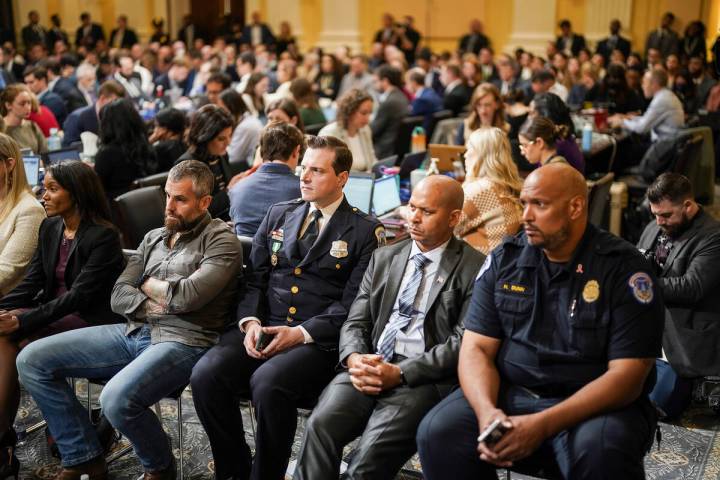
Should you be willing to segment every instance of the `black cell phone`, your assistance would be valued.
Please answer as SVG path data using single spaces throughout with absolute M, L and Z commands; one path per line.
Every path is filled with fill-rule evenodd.
M 265 349 L 271 342 L 275 335 L 267 333 L 261 331 L 257 339 L 255 347 L 257 351 L 261 351 Z
M 491 446 L 497 443 L 508 430 L 502 423 L 500 419 L 496 419 L 480 434 L 477 440 L 479 444 L 480 443 L 484 442 L 487 446 Z

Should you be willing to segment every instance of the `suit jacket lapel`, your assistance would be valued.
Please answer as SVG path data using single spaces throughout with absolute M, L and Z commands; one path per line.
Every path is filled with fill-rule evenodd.
M 436 299 L 450 277 L 456 266 L 460 258 L 459 251 L 460 246 L 457 240 L 453 236 L 442 255 L 439 268 L 437 272 L 429 293 L 428 300 L 426 306 L 426 320 L 428 317 L 427 312 L 430 312 Z
M 376 334 L 372 344 L 376 344 L 389 319 L 398 296 L 400 286 L 407 264 L 412 245 L 411 240 L 392 260 L 388 273 L 386 285 L 381 300 L 378 316 L 379 322 L 375 330 Z
M 285 255 L 290 259 L 297 259 L 299 256 L 299 252 L 297 244 L 298 237 L 309 208 L 310 203 L 306 202 L 292 211 L 286 214 L 286 219 L 284 223 L 286 228 L 283 233 L 284 249 Z
M 56 260 L 58 256 L 59 248 L 63 238 L 64 222 L 61 220 L 56 223 L 53 234 L 50 240 L 50 244 L 47 249 L 47 256 L 44 263 L 46 278 L 46 283 L 48 287 L 54 282 L 55 272 L 49 269 L 56 267 Z M 52 293 L 46 292 L 49 296 Z

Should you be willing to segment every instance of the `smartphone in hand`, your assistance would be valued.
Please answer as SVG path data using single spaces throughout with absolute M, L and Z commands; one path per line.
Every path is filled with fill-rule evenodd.
M 491 447 L 499 441 L 502 437 L 509 429 L 503 425 L 501 419 L 496 419 L 484 430 L 480 434 L 477 440 L 479 444 L 483 442 L 489 447 Z
M 256 350 L 260 352 L 266 348 L 271 342 L 275 335 L 266 333 L 261 331 L 258 336 L 255 347 Z

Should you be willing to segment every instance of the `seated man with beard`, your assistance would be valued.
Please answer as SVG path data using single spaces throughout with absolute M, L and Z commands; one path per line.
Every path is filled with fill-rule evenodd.
M 227 323 L 234 320 L 234 309 L 242 268 L 242 250 L 238 239 L 224 221 L 210 218 L 208 211 L 214 180 L 210 169 L 200 161 L 189 160 L 180 163 L 171 169 L 166 185 L 165 227 L 149 231 L 117 281 L 112 293 L 111 304 L 113 311 L 126 317 L 127 323 L 84 328 L 39 340 L 22 351 L 17 361 L 20 379 L 41 410 L 56 441 L 62 458 L 63 469 L 56 478 L 62 480 L 76 480 L 86 473 L 91 480 L 107 478 L 107 467 L 102 448 L 84 406 L 79 403 L 66 378 L 110 379 L 102 391 L 100 402 L 105 416 L 131 443 L 145 470 L 145 480 L 175 479 L 175 462 L 162 425 L 148 407 L 187 384 L 193 367 L 207 349 L 216 344 Z

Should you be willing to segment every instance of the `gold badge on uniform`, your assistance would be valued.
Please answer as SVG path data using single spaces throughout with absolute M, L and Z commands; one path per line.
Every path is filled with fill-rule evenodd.
M 583 299 L 586 303 L 590 303 L 594 302 L 599 299 L 600 294 L 600 290 L 599 283 L 595 280 L 589 280 L 585 285 L 583 289 L 582 294 Z
M 332 242 L 330 253 L 331 256 L 337 258 L 343 258 L 348 256 L 348 245 L 346 241 L 339 240 Z
M 271 256 L 271 259 L 270 259 L 272 266 L 277 266 L 278 260 L 278 259 L 277 255 L 273 253 Z
M 383 225 L 378 225 L 380 226 L 376 227 L 374 232 L 378 243 L 378 248 L 385 246 L 387 243 L 386 231 Z

